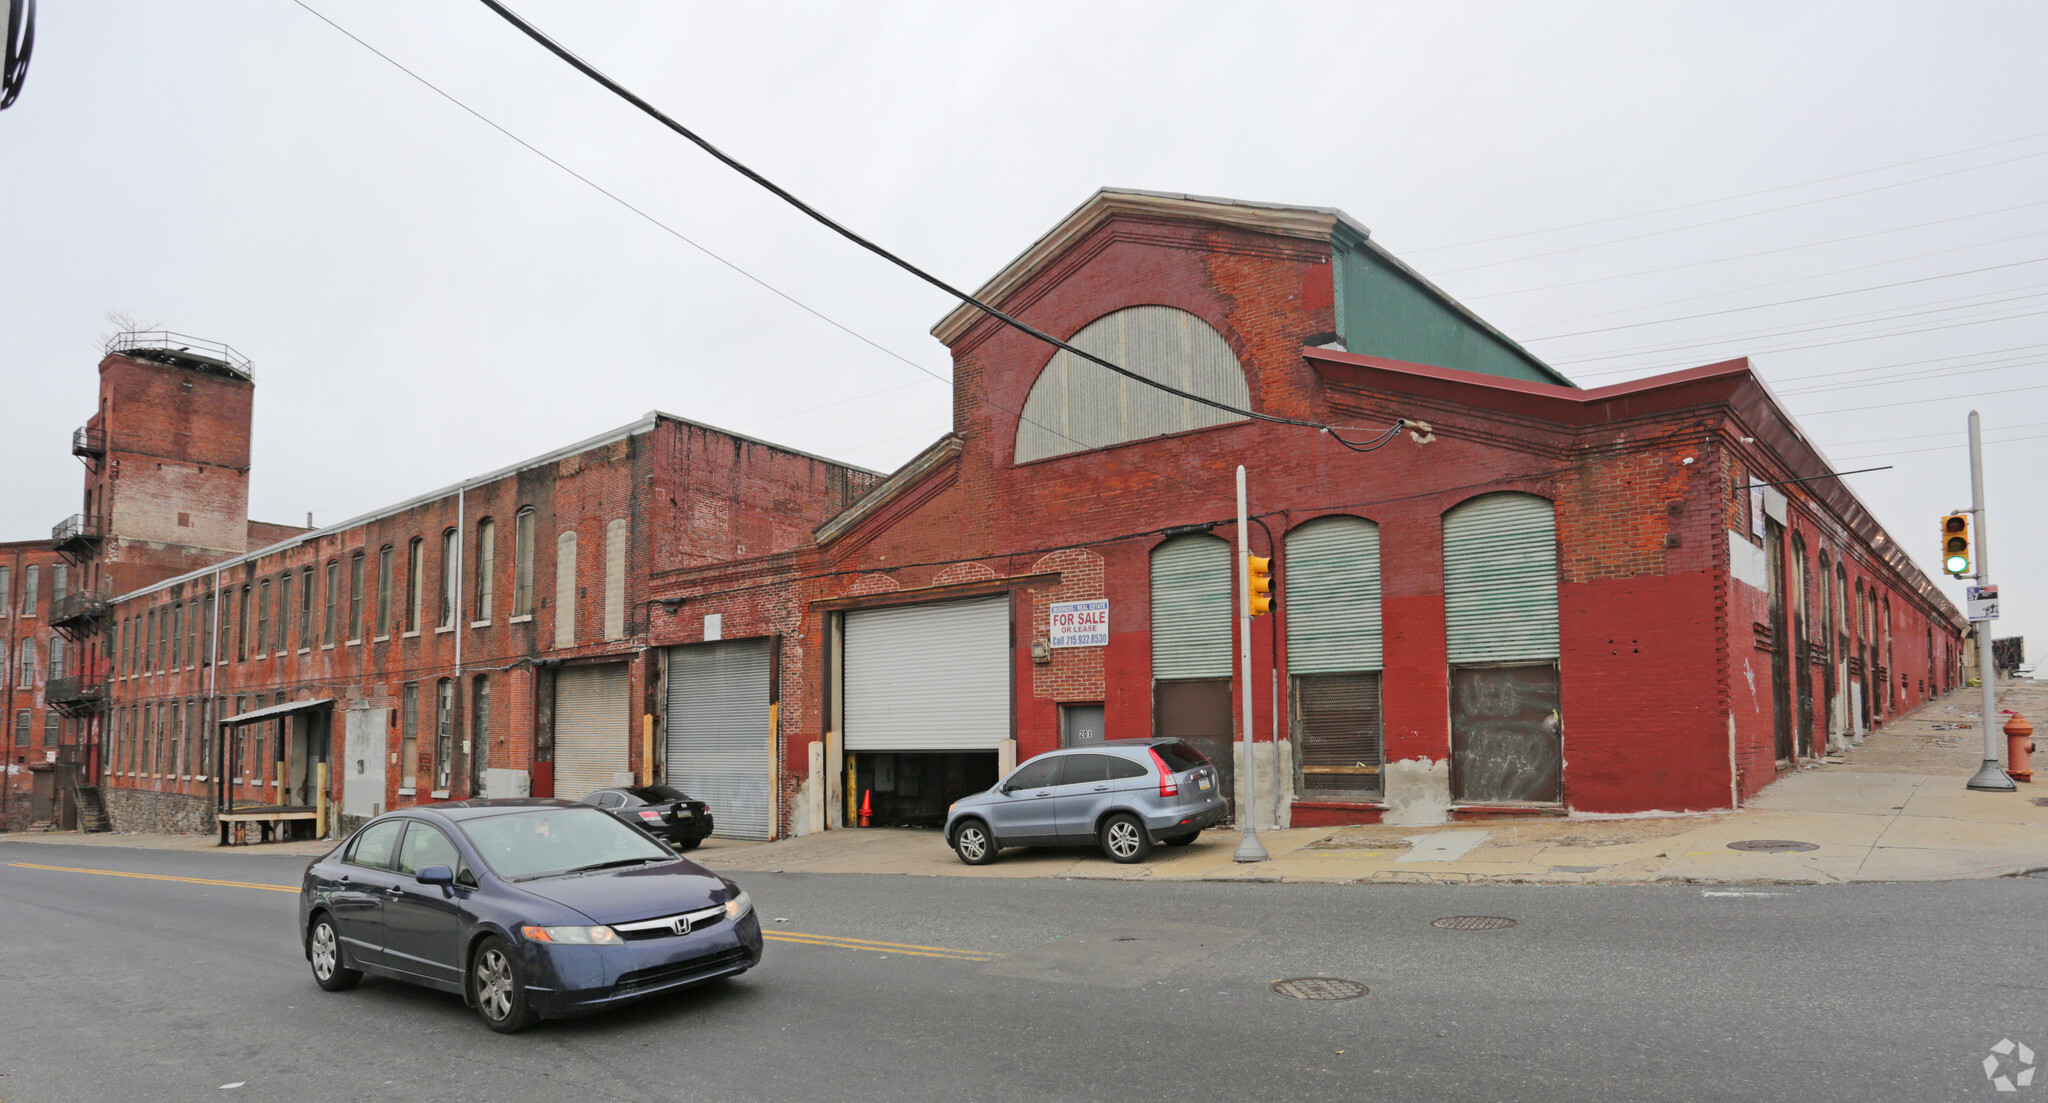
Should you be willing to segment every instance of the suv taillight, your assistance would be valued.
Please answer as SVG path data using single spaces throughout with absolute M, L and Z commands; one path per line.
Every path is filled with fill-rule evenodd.
M 1160 770 L 1160 782 L 1159 793 L 1161 797 L 1177 797 L 1179 793 L 1177 779 L 1174 773 L 1155 750 L 1148 748 L 1148 753 L 1155 765 Z

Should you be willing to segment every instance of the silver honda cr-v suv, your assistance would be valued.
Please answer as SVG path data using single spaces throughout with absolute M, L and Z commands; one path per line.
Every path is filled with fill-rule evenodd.
M 1098 845 L 1113 862 L 1132 863 L 1146 858 L 1154 844 L 1187 845 L 1205 828 L 1225 818 L 1226 808 L 1214 766 L 1197 750 L 1178 739 L 1120 739 L 1052 752 L 1028 760 L 992 789 L 962 798 L 950 807 L 945 836 L 963 862 L 974 865 L 991 863 L 1004 846 Z

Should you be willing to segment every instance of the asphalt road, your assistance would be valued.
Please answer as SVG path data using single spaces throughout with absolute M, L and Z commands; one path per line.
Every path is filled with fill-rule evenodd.
M 773 937 L 762 967 L 736 980 L 507 1038 L 492 1034 L 456 998 L 375 979 L 341 995 L 315 988 L 293 932 L 295 895 L 245 885 L 294 885 L 306 859 L 0 842 L 0 1103 L 95 1100 L 1155 1100 L 1684 1100 L 2048 1100 L 2048 1072 L 2018 1091 L 1997 1093 L 1982 1068 L 1991 1046 L 2009 1037 L 2048 1058 L 2048 980 L 2037 972 L 2048 936 L 2048 879 L 1818 887 L 1361 886 L 742 875 Z M 1304 1002 L 1274 995 L 1274 980 L 1319 975 L 1357 980 L 1371 992 L 1346 1002 Z M 1513 917 L 1511 930 L 1445 931 L 1430 921 L 1453 914 Z M 30 868 L 19 863 L 152 874 L 137 878 Z

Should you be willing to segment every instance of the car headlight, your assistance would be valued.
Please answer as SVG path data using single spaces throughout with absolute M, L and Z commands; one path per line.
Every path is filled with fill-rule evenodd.
M 522 934 L 531 941 L 548 943 L 582 945 L 605 945 L 618 943 L 620 938 L 616 931 L 608 926 L 544 926 L 526 925 L 521 928 Z
M 729 920 L 737 921 L 753 911 L 753 906 L 750 895 L 742 889 L 733 897 L 724 903 L 724 907 Z

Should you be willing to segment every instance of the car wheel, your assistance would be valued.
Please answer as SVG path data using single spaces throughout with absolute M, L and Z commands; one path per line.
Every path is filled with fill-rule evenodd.
M 1169 846 L 1183 847 L 1191 844 L 1199 837 L 1200 831 L 1195 831 L 1164 838 L 1162 841 Z
M 501 1033 L 513 1033 L 526 1029 L 536 1021 L 537 1015 L 528 1002 L 519 968 L 510 946 L 502 939 L 492 935 L 479 946 L 473 958 L 470 981 L 472 996 L 483 1019 L 490 1028 Z
M 328 991 L 339 991 L 351 988 L 358 984 L 363 976 L 362 972 L 344 966 L 338 935 L 330 917 L 323 913 L 316 917 L 308 936 L 309 956 L 314 976 L 320 987 Z
M 1150 838 L 1141 822 L 1130 813 L 1118 813 L 1105 821 L 1100 832 L 1101 847 L 1105 855 L 1118 864 L 1128 864 L 1140 861 L 1149 855 L 1152 847 Z
M 966 820 L 956 829 L 953 844 L 956 853 L 966 865 L 985 865 L 994 861 L 1000 848 L 984 822 L 978 820 Z
M 687 840 L 680 840 L 672 844 L 677 851 L 687 851 L 697 848 L 701 843 L 702 839 L 689 839 Z

